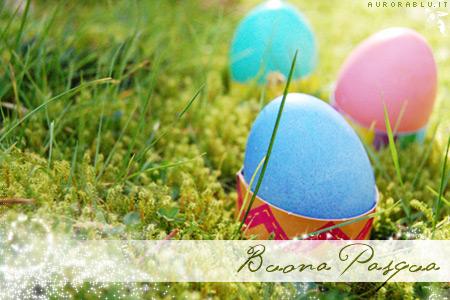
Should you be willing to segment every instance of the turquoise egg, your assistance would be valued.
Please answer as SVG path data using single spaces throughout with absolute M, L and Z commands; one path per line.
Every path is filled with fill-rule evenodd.
M 295 52 L 298 48 L 299 53 L 293 77 L 295 79 L 306 76 L 312 72 L 316 64 L 316 48 L 314 35 L 304 16 L 294 7 L 279 0 L 271 0 L 253 9 L 243 20 L 239 25 L 235 33 L 230 52 L 231 74 L 234 81 L 245 82 L 256 79 L 260 83 L 265 83 L 268 75 L 273 72 L 279 72 L 287 78 Z
M 334 219 L 351 218 L 368 212 L 375 206 L 377 192 L 372 168 L 366 152 L 357 135 L 341 115 L 326 103 L 312 96 L 304 94 L 293 93 L 288 94 L 273 148 L 258 196 L 270 204 L 285 211 L 307 217 L 322 219 Z M 266 154 L 282 97 L 278 97 L 267 105 L 260 113 L 253 125 L 247 143 L 243 170 L 245 181 L 249 183 L 258 166 Z M 257 172 L 251 190 L 254 191 L 259 174 Z

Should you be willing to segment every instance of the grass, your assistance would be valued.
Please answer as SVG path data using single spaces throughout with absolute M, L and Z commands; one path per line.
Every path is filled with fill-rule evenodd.
M 21 214 L 43 218 L 57 230 L 64 230 L 85 238 L 174 239 L 234 239 L 240 224 L 235 217 L 235 173 L 241 168 L 247 135 L 253 121 L 264 104 L 284 92 L 284 85 L 242 87 L 232 82 L 228 70 L 228 46 L 237 22 L 257 1 L 228 1 L 212 6 L 209 1 L 105 1 L 84 2 L 33 1 L 19 9 L 0 1 L 0 202 L 12 205 L 0 205 L 0 222 L 5 229 Z M 448 218 L 450 193 L 446 187 L 450 175 L 446 163 L 447 143 L 450 130 L 450 105 L 446 100 L 450 94 L 449 35 L 443 35 L 434 24 L 429 24 L 423 10 L 385 9 L 370 9 L 355 1 L 292 1 L 306 14 L 317 35 L 319 47 L 319 65 L 314 75 L 299 82 L 293 81 L 287 90 L 308 93 L 327 101 L 341 63 L 352 48 L 371 33 L 389 26 L 406 26 L 414 28 L 427 37 L 434 50 L 439 70 L 438 102 L 429 127 L 429 133 L 425 144 L 398 148 L 394 143 L 378 152 L 366 144 L 376 175 L 380 199 L 371 239 L 450 239 Z M 153 284 L 139 295 L 148 298 L 163 298 L 165 293 L 182 298 L 275 298 L 357 298 L 361 296 L 387 299 L 438 297 L 448 291 L 448 285 L 436 283 L 390 283 L 373 293 L 379 286 L 370 283 L 340 284 L 230 284 L 208 283 L 204 284 Z M 67 285 L 64 291 L 73 297 L 93 298 L 129 292 L 130 286 L 114 285 L 93 289 L 88 285 L 78 287 Z M 396 203 L 405 203 L 409 208 L 409 215 Z
M 298 50 L 296 50 L 291 65 L 285 88 L 284 89 L 277 116 L 271 137 L 266 154 L 264 157 L 262 167 L 251 199 L 246 210 L 239 227 L 239 230 L 241 230 L 243 225 L 247 220 L 248 215 L 252 207 L 261 186 L 270 158 L 273 146 L 275 142 L 276 137 L 279 125 L 288 93 L 289 88 L 292 78 L 294 71 L 298 53 Z
M 389 148 L 392 158 L 396 172 L 397 177 L 399 182 L 402 187 L 404 185 L 401 173 L 400 166 L 397 149 L 396 146 L 394 139 L 394 134 L 391 128 L 391 126 L 388 113 L 386 106 L 384 106 L 384 114 L 386 127 L 386 131 L 388 135 L 389 143 Z
M 436 229 L 436 225 L 440 217 L 441 203 L 443 199 L 443 195 L 444 191 L 445 190 L 448 183 L 447 168 L 447 162 L 449 153 L 450 145 L 450 136 L 449 136 L 445 151 L 443 160 L 442 165 L 441 179 L 440 181 L 439 194 L 437 198 L 436 199 L 436 203 L 433 208 L 434 218 L 433 217 L 432 227 L 433 229 L 432 238 L 434 238 L 435 231 Z

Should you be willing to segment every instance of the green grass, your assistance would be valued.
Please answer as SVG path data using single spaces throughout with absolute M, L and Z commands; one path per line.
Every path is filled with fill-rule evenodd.
M 243 225 L 247 220 L 248 215 L 252 207 L 261 186 L 270 158 L 273 147 L 276 137 L 280 121 L 282 116 L 283 110 L 285 104 L 295 67 L 296 59 L 297 61 L 298 50 L 296 50 L 295 54 L 292 61 L 289 73 L 283 93 L 274 127 L 266 154 L 263 159 L 264 160 L 262 166 L 257 182 L 250 201 L 240 224 L 239 229 L 240 231 Z M 255 171 L 258 172 L 258 170 Z
M 0 206 L 0 221 L 5 228 L 20 214 L 39 216 L 51 224 L 55 230 L 65 230 L 89 238 L 165 239 L 168 235 L 176 239 L 234 239 L 240 224 L 235 217 L 235 173 L 241 168 L 246 140 L 251 124 L 264 104 L 283 93 L 284 86 L 238 86 L 231 82 L 228 70 L 228 48 L 236 23 L 257 1 L 226 1 L 212 6 L 206 1 L 85 1 L 35 1 L 19 10 L 0 1 L 0 199 L 32 199 L 35 204 Z M 434 49 L 439 70 L 438 100 L 425 144 L 402 147 L 393 144 L 378 152 L 367 146 L 375 170 L 380 199 L 372 234 L 372 239 L 450 239 L 450 225 L 448 221 L 450 192 L 446 188 L 450 174 L 446 165 L 447 142 L 450 131 L 450 105 L 447 99 L 450 94 L 449 35 L 442 35 L 435 24 L 428 24 L 423 10 L 383 9 L 367 9 L 363 2 L 351 1 L 294 1 L 310 20 L 317 36 L 319 47 L 319 64 L 314 75 L 299 82 L 292 82 L 288 90 L 309 93 L 328 101 L 331 85 L 335 80 L 341 63 L 352 48 L 373 32 L 391 26 L 410 26 L 425 35 Z M 338 284 L 179 284 L 153 284 L 143 297 L 163 297 L 164 290 L 173 296 L 189 298 L 263 298 L 273 299 L 293 297 L 335 299 L 358 296 L 393 299 L 437 296 L 445 294 L 446 284 L 417 283 L 413 284 L 391 283 L 375 292 L 379 285 L 370 283 Z M 111 295 L 124 287 L 113 285 L 93 291 L 87 285 L 80 287 L 67 286 L 66 292 L 78 298 Z

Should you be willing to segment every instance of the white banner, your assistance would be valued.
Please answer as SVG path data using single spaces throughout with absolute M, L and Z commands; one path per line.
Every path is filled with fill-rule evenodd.
M 19 241 L 0 241 L 0 286 L 39 279 L 49 281 L 63 278 L 67 282 L 268 282 L 450 282 L 450 241 L 445 240 L 383 241 L 78 241 L 50 236 L 45 239 L 36 239 L 23 244 Z

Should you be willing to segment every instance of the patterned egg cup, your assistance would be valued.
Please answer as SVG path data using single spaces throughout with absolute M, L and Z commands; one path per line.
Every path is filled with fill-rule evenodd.
M 243 229 L 247 237 L 254 236 L 262 240 L 266 239 L 285 240 L 296 238 L 302 238 L 308 240 L 362 240 L 369 239 L 373 222 L 373 218 L 361 218 L 375 212 L 379 197 L 377 192 L 375 205 L 367 212 L 361 215 L 346 219 L 320 219 L 307 217 L 285 211 L 271 204 L 256 196 L 253 204 L 245 221 L 246 226 Z M 245 180 L 241 169 L 237 175 L 237 192 L 238 194 L 236 216 L 240 215 L 238 219 L 242 220 L 248 205 L 253 194 Z M 362 219 L 340 227 L 329 228 L 341 223 L 353 220 L 358 218 Z M 309 234 L 320 231 L 320 233 L 310 236 Z

